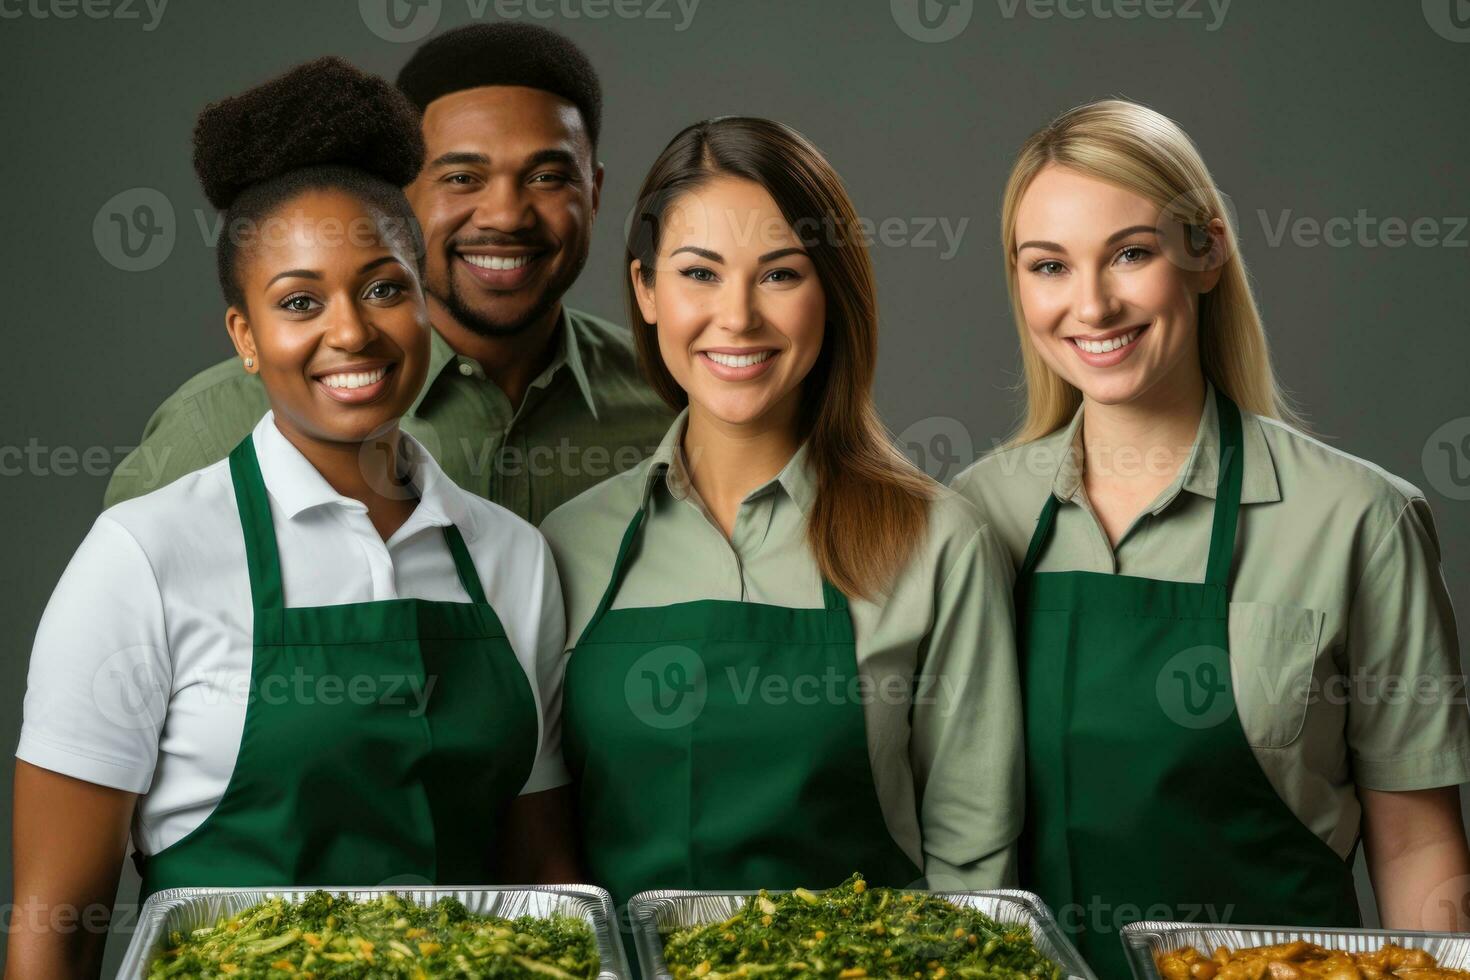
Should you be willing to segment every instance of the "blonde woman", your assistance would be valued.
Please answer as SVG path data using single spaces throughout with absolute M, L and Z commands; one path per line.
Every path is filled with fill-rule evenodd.
M 1213 179 L 1185 132 L 1158 112 L 1124 101 L 1103 101 L 1068 112 L 1025 143 L 1005 191 L 1002 241 L 1025 370 L 1026 416 L 1012 442 L 957 477 L 956 487 L 980 507 L 1017 564 L 1018 627 L 1027 719 L 1029 791 L 1021 879 L 1056 908 L 1102 976 L 1126 976 L 1115 928 L 1134 918 L 1213 919 L 1242 923 L 1344 926 L 1360 921 L 1350 866 L 1362 842 L 1384 924 L 1403 929 L 1464 927 L 1459 901 L 1470 866 L 1456 786 L 1470 778 L 1470 720 L 1450 678 L 1459 672 L 1456 630 L 1424 496 L 1407 482 L 1299 432 L 1278 389 L 1244 267 Z M 1428 696 L 1390 697 L 1394 680 Z

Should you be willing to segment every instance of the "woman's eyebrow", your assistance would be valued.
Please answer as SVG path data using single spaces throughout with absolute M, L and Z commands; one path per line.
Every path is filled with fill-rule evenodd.
M 1104 244 L 1110 245 L 1124 238 L 1141 233 L 1158 234 L 1158 228 L 1148 225 L 1134 225 L 1117 231 L 1109 236 Z M 1036 248 L 1051 251 L 1065 253 L 1066 249 L 1058 243 L 1042 240 L 1029 240 L 1018 245 L 1016 249 L 1018 253 L 1027 248 Z
M 293 269 L 284 271 L 277 274 L 268 281 L 266 285 L 268 287 L 278 280 L 284 278 L 290 277 L 311 279 L 320 281 L 323 277 L 320 273 L 312 270 L 304 269 Z
M 364 273 L 377 266 L 386 263 L 399 263 L 399 259 L 389 253 L 367 262 L 359 268 L 359 274 Z
M 670 257 L 684 252 L 688 252 L 718 263 L 724 263 L 724 258 L 720 253 L 696 246 L 688 245 L 676 249 L 670 253 Z
M 1106 241 L 1110 245 L 1123 238 L 1140 233 L 1149 233 L 1158 234 L 1158 230 L 1155 226 L 1147 225 L 1135 225 L 1120 230 L 1112 234 Z

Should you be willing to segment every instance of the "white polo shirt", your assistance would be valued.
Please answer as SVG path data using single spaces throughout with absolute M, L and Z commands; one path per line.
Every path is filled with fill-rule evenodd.
M 35 766 L 141 795 L 132 827 L 134 846 L 146 855 L 156 854 L 200 825 L 218 804 L 232 774 L 244 725 L 252 662 L 253 612 L 243 539 L 228 458 L 102 512 L 64 572 L 42 616 L 32 653 L 17 757 Z M 440 527 L 453 523 L 460 529 L 486 594 L 535 693 L 539 723 L 537 759 L 522 794 L 550 789 L 570 781 L 560 751 L 560 698 L 565 621 L 558 576 L 546 542 L 535 528 L 503 507 L 465 491 L 448 478 L 427 451 L 406 432 L 400 445 L 420 501 L 409 518 L 385 543 L 371 523 L 364 503 L 339 495 L 279 429 L 269 411 L 251 433 L 270 502 L 287 607 L 319 606 L 403 598 L 469 602 Z M 421 708 L 428 691 L 372 691 Z M 312 696 L 345 698 L 351 690 L 331 690 L 318 678 Z

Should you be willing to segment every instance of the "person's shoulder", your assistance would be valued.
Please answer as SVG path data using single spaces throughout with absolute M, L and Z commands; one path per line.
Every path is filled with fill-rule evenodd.
M 545 548 L 545 539 L 541 531 L 532 524 L 504 506 L 464 489 L 446 477 L 445 481 L 449 486 L 449 492 L 455 494 L 463 506 L 473 517 L 474 531 L 472 537 L 467 537 L 466 543 L 472 552 L 488 551 L 505 560 L 517 561 L 532 553 L 539 553 Z
M 595 315 L 568 307 L 567 314 L 577 335 L 579 348 L 584 357 L 610 360 L 636 367 L 636 346 L 631 331 L 626 327 Z
M 985 517 L 977 506 L 954 488 L 935 485 L 928 507 L 928 535 L 931 541 L 968 541 L 986 524 Z
M 1257 425 L 1272 460 L 1282 500 L 1340 514 L 1377 514 L 1395 517 L 1410 503 L 1425 499 L 1422 491 L 1411 482 L 1368 460 L 1353 455 L 1278 419 L 1242 412 L 1245 423 Z
M 1003 445 L 984 455 L 953 478 L 949 485 L 978 509 L 984 521 L 1004 524 L 1030 521 L 1034 519 L 1051 487 L 1068 448 L 1066 441 L 1067 428 L 1063 427 L 1041 438 L 1018 444 Z
M 648 384 L 639 365 L 637 349 L 632 333 L 628 328 L 585 312 L 567 308 L 567 315 L 577 336 L 578 350 L 585 371 L 596 390 L 598 399 L 617 412 L 632 413 L 652 426 L 665 425 L 674 413 Z
M 588 535 L 603 529 L 620 537 L 626 526 L 641 505 L 650 468 L 653 464 L 652 458 L 645 458 L 636 465 L 595 485 L 562 504 L 545 517 L 540 527 L 555 551 L 570 550 L 585 542 Z
M 167 568 L 172 556 L 209 554 L 211 543 L 221 540 L 221 535 L 241 533 L 233 483 L 227 458 L 188 472 L 156 489 L 107 506 L 99 516 L 99 522 L 109 522 L 125 530 L 154 564 L 156 574 Z

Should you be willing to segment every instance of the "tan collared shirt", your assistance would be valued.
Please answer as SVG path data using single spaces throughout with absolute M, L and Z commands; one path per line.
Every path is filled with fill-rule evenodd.
M 858 671 L 866 686 L 861 698 L 874 786 L 889 832 L 935 887 L 993 888 L 1013 882 L 1023 799 L 1019 694 L 1014 652 L 1011 564 L 992 531 L 978 524 L 972 508 L 950 491 L 942 491 L 930 508 L 928 531 L 884 602 L 851 601 Z M 636 468 L 585 493 L 550 515 L 541 527 L 553 549 L 567 602 L 569 646 L 581 635 L 605 591 L 624 530 L 645 500 L 648 510 L 636 551 L 611 608 L 658 606 L 702 599 L 740 600 L 796 607 L 822 607 L 821 577 L 804 535 L 816 489 L 803 446 L 775 478 L 751 492 L 741 503 L 731 538 L 727 539 L 690 484 L 680 448 L 687 411 L 678 418 L 653 456 Z
M 1408 482 L 1273 420 L 1242 412 L 1244 476 L 1230 595 L 1230 653 L 1239 721 L 1266 776 L 1294 813 L 1338 853 L 1346 858 L 1360 835 L 1361 809 L 1357 787 L 1391 791 L 1440 787 L 1470 780 L 1470 732 L 1455 622 L 1440 565 L 1439 543 L 1424 496 Z M 1082 570 L 1187 582 L 1203 582 L 1216 494 L 1219 423 L 1211 387 L 1191 452 L 1178 477 L 1138 516 L 1114 549 L 1086 499 L 1081 470 L 1081 408 L 1068 426 L 1035 442 L 993 453 L 960 474 L 952 485 L 977 506 L 1004 541 L 1019 570 L 1048 491 L 1062 502 L 1037 572 Z M 1114 465 L 1148 465 L 1119 458 Z
M 564 307 L 555 355 L 516 408 L 474 359 L 457 354 L 437 331 L 431 331 L 430 361 L 424 385 L 401 422 L 401 428 L 425 446 L 455 483 L 535 524 L 557 506 L 604 479 L 634 466 L 655 448 L 673 414 L 641 379 L 629 331 L 587 314 Z M 141 444 L 116 467 L 105 496 L 106 506 L 140 495 L 225 457 L 270 408 L 263 383 L 233 358 L 199 372 L 165 401 L 148 421 Z

